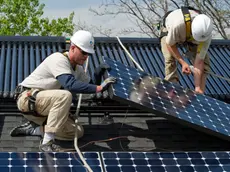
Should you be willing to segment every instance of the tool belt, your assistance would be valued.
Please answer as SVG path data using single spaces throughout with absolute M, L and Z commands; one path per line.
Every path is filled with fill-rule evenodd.
M 20 85 L 16 87 L 14 94 L 14 99 L 17 101 L 20 96 L 20 94 L 21 94 L 25 91 L 29 91 L 27 92 L 28 102 L 28 107 L 29 111 L 27 112 L 23 112 L 23 114 L 27 115 L 32 114 L 36 116 L 42 116 L 40 115 L 36 112 L 35 107 L 36 97 L 40 90 L 36 89 L 32 90 L 31 88 L 25 87 L 21 85 Z

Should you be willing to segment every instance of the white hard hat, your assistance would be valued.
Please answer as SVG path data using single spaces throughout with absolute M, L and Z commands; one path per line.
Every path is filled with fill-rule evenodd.
M 200 14 L 198 15 L 193 19 L 191 28 L 192 32 L 192 35 L 195 40 L 199 42 L 203 42 L 207 40 L 212 36 L 213 25 L 212 21 L 207 15 L 203 14 Z
M 71 42 L 84 51 L 91 54 L 95 53 L 94 48 L 94 38 L 90 32 L 84 30 L 80 30 L 76 32 L 70 39 Z

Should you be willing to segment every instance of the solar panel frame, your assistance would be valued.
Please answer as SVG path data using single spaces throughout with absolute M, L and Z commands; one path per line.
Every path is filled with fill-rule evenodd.
M 223 125 L 225 120 L 230 123 L 230 105 L 228 104 L 204 95 L 199 95 L 193 94 L 194 100 L 193 98 L 193 102 L 189 102 L 191 104 L 189 108 L 194 112 L 200 115 L 192 116 L 198 119 L 192 119 L 189 115 L 190 112 L 185 109 L 183 113 L 181 111 L 178 118 L 178 112 L 174 112 L 177 114 L 172 115 L 168 113 L 167 108 L 164 108 L 165 112 L 160 111 L 149 106 L 145 106 L 139 103 L 133 102 L 135 101 L 130 101 L 130 87 L 134 86 L 129 81 L 135 79 L 131 78 L 135 75 L 135 78 L 141 77 L 147 74 L 136 69 L 126 66 L 119 62 L 110 59 L 105 57 L 104 62 L 110 64 L 111 70 L 105 74 L 105 77 L 112 76 L 117 77 L 118 79 L 117 83 L 113 85 L 109 88 L 109 92 L 110 98 L 116 101 L 121 102 L 140 109 L 168 119 L 181 124 L 191 127 L 195 129 L 221 138 L 230 141 L 230 129 L 227 125 Z M 161 83 L 165 83 L 175 89 L 178 93 L 188 91 L 191 93 L 193 92 L 190 90 L 185 90 L 180 86 L 157 78 Z M 195 98 L 195 103 L 200 109 L 192 105 Z M 219 109 L 218 113 L 222 113 L 223 116 L 217 114 L 217 110 L 215 108 Z M 214 114 L 211 119 L 208 114 Z M 173 113 L 173 103 L 171 109 Z M 170 104 L 165 104 L 169 107 L 170 107 Z M 208 123 L 203 120 L 209 120 Z M 160 100 L 161 98 L 159 95 L 158 97 Z M 207 105 L 210 107 L 203 107 Z M 182 105 L 182 111 L 184 107 Z M 227 108 L 223 108 L 224 105 Z M 121 74 L 121 69 L 123 70 Z M 204 113 L 205 115 L 201 114 Z

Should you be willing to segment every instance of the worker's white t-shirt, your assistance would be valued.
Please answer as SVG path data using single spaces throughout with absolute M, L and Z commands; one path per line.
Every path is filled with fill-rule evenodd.
M 26 78 L 25 79 L 20 85 L 31 88 L 36 88 L 48 90 L 46 89 L 58 89 L 62 88 L 56 77 L 63 74 L 73 74 L 77 80 L 79 80 L 83 82 L 89 83 L 90 79 L 88 75 L 84 73 L 83 67 L 78 65 L 75 70 L 76 71 L 73 70 L 68 57 L 64 56 L 62 53 L 56 52 L 47 57 L 30 75 Z

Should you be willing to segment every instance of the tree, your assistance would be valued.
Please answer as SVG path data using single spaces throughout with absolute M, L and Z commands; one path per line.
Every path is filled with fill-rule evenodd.
M 114 16 L 123 14 L 127 16 L 130 20 L 134 22 L 137 27 L 135 28 L 128 28 L 121 31 L 124 33 L 129 33 L 134 32 L 139 33 L 143 33 L 151 37 L 157 37 L 158 35 L 157 25 L 167 11 L 176 9 L 182 6 L 187 6 L 189 5 L 200 10 L 211 17 L 215 26 L 214 30 L 221 35 L 221 38 L 228 39 L 227 29 L 229 28 L 230 22 L 230 5 L 229 0 L 176 0 L 178 1 L 172 0 L 104 0 L 99 7 L 100 11 L 97 9 L 90 9 L 90 11 L 97 15 L 101 16 L 108 15 L 112 15 Z
M 48 18 L 42 18 L 44 5 L 39 3 L 39 0 L 0 0 L 0 35 L 12 35 L 29 36 L 33 35 L 48 36 L 69 36 L 73 34 L 74 26 L 73 22 L 74 12 L 71 13 L 68 18 L 59 18 L 56 20 L 54 19 L 50 21 Z

